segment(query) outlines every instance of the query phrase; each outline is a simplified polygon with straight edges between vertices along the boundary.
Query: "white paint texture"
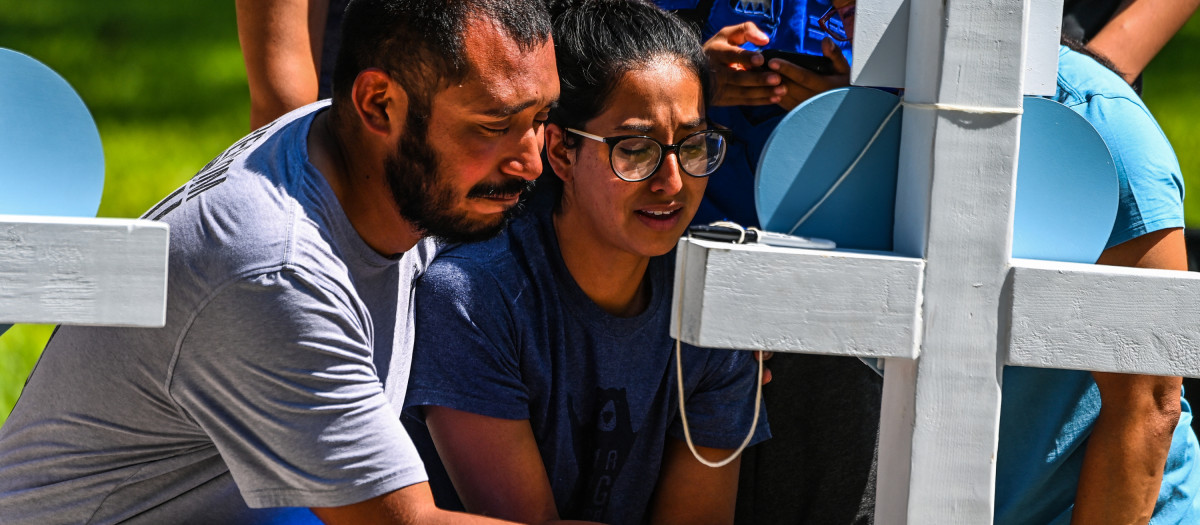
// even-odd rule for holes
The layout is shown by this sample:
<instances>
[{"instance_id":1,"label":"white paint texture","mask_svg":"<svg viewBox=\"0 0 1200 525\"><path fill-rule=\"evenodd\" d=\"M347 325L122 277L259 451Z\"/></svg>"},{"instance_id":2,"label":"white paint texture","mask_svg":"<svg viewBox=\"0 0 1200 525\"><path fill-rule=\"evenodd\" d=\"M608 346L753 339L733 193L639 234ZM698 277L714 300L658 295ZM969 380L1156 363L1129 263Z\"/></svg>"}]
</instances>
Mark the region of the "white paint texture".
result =
<instances>
[{"instance_id":1,"label":"white paint texture","mask_svg":"<svg viewBox=\"0 0 1200 525\"><path fill-rule=\"evenodd\" d=\"M1026 366L1114 372L1200 377L1200 275L1183 272L1021 260L1014 260L1006 296L1011 308L1008 364Z\"/></svg>"},{"instance_id":2,"label":"white paint texture","mask_svg":"<svg viewBox=\"0 0 1200 525\"><path fill-rule=\"evenodd\" d=\"M1025 50L1026 55L1023 92L1027 95L1050 96L1055 94L1057 87L1058 52L1061 31L1061 24L1064 7L1064 0L1036 0L1028 3L1026 11L1027 23L1027 34Z\"/></svg>"},{"instance_id":3,"label":"white paint texture","mask_svg":"<svg viewBox=\"0 0 1200 525\"><path fill-rule=\"evenodd\" d=\"M750 348L782 352L848 355L866 357L915 357L919 317L921 280L925 262L919 259L864 253L793 249L756 245L740 245L684 238L679 242L676 283L688 283L682 302L676 302L675 308L683 307L683 340L698 346L735 349ZM673 324L672 335L678 337L678 327ZM678 319L679 311L675 310L671 319Z\"/></svg>"},{"instance_id":4,"label":"white paint texture","mask_svg":"<svg viewBox=\"0 0 1200 525\"><path fill-rule=\"evenodd\" d=\"M140 220L15 216L0 216L0 323L35 323L159 327L165 323L168 229L165 223Z\"/></svg>"},{"instance_id":5,"label":"white paint texture","mask_svg":"<svg viewBox=\"0 0 1200 525\"><path fill-rule=\"evenodd\" d=\"M909 36L908 25L910 0L856 0L854 47L850 81L853 86L903 87L905 78L905 53Z\"/></svg>"},{"instance_id":6,"label":"white paint texture","mask_svg":"<svg viewBox=\"0 0 1200 525\"><path fill-rule=\"evenodd\" d=\"M923 48L919 42L910 48L908 38L925 39L938 34L916 34L909 30L913 0L858 0L856 4L854 58L851 70L851 84L861 86L908 88L907 82L920 82L926 77L912 77L906 61L913 60L912 47ZM1028 9L1028 34L1024 75L1024 95L1051 95L1055 92L1057 65L1057 51L1064 0L1038 0L1030 3Z\"/></svg>"},{"instance_id":7,"label":"white paint texture","mask_svg":"<svg viewBox=\"0 0 1200 525\"><path fill-rule=\"evenodd\" d=\"M884 411L894 418L881 435L876 523L990 523L993 515L995 466L1000 400L1000 377L997 300L1003 285L1010 253L1020 116L1009 114L979 114L912 108L909 113L937 113L914 120L903 132L901 149L911 149L909 161L901 163L901 180L920 191L927 187L929 208L903 208L907 216L897 215L897 237L908 238L896 248L919 251L926 258L924 323L921 356L914 365L886 362ZM920 35L921 48L908 48L907 79L921 78L905 92L906 101L997 108L1021 107L1025 8L1021 0L1005 1L913 4L910 20L910 35ZM902 230L926 223L924 238ZM971 402L954 402L967 393ZM897 479L908 468L909 479Z\"/></svg>"}]
</instances>

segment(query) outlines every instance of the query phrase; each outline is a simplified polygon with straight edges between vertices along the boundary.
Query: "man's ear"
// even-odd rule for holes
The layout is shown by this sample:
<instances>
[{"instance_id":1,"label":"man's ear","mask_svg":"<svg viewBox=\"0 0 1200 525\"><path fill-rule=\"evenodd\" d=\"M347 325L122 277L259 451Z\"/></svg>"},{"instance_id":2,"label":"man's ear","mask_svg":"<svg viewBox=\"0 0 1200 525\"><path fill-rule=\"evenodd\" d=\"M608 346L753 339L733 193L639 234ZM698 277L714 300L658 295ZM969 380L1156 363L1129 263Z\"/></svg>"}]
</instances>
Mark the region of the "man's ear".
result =
<instances>
[{"instance_id":1,"label":"man's ear","mask_svg":"<svg viewBox=\"0 0 1200 525\"><path fill-rule=\"evenodd\" d=\"M547 157L554 172L564 183L573 177L573 169L576 159L576 149L567 147L565 143L566 133L564 129L550 122L546 127Z\"/></svg>"},{"instance_id":2,"label":"man's ear","mask_svg":"<svg viewBox=\"0 0 1200 525\"><path fill-rule=\"evenodd\" d=\"M376 68L370 68L360 72L356 78L352 88L351 99L364 128L373 133L385 136L389 136L400 131L404 123L408 106L407 92L383 70Z\"/></svg>"}]
</instances>

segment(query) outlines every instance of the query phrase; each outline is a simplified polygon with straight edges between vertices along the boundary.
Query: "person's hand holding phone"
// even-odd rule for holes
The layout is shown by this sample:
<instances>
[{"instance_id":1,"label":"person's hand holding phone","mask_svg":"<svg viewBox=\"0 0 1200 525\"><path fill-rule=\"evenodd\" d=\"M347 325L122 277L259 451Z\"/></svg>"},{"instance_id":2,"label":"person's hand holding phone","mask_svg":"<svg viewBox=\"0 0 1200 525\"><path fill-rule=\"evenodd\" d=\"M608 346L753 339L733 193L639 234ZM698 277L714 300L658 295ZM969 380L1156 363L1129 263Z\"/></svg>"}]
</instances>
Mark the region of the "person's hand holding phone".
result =
<instances>
[{"instance_id":1,"label":"person's hand holding phone","mask_svg":"<svg viewBox=\"0 0 1200 525\"><path fill-rule=\"evenodd\" d=\"M841 51L831 39L827 38L822 43L822 52L832 63L833 72L828 74L819 73L780 58L775 58L768 61L766 70L780 73L782 77L782 86L787 89L777 104L789 111L806 100L822 92L849 85L850 66Z\"/></svg>"},{"instance_id":2,"label":"person's hand holding phone","mask_svg":"<svg viewBox=\"0 0 1200 525\"><path fill-rule=\"evenodd\" d=\"M711 104L718 106L781 104L786 90L780 85L783 79L780 74L762 67L765 61L761 53L740 48L742 44L750 43L761 47L769 42L769 37L751 22L724 27L704 44L703 48L714 74L714 83Z\"/></svg>"}]
</instances>

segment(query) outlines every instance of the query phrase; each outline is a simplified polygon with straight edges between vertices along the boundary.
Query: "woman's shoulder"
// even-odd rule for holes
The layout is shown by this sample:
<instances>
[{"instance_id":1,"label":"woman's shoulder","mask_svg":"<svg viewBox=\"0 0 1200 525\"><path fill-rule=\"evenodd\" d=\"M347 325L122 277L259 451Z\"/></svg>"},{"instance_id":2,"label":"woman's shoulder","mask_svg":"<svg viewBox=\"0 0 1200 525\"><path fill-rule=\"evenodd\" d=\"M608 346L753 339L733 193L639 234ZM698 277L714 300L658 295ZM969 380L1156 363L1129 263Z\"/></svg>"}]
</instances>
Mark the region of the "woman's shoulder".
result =
<instances>
[{"instance_id":1,"label":"woman's shoulder","mask_svg":"<svg viewBox=\"0 0 1200 525\"><path fill-rule=\"evenodd\" d=\"M529 261L536 261L542 258L525 253L536 248L537 240L529 237L536 235L536 218L525 215L517 218L496 236L480 242L444 245L419 280L417 288L449 288L454 295L499 293L510 295L524 288L538 269L529 267Z\"/></svg>"}]
</instances>

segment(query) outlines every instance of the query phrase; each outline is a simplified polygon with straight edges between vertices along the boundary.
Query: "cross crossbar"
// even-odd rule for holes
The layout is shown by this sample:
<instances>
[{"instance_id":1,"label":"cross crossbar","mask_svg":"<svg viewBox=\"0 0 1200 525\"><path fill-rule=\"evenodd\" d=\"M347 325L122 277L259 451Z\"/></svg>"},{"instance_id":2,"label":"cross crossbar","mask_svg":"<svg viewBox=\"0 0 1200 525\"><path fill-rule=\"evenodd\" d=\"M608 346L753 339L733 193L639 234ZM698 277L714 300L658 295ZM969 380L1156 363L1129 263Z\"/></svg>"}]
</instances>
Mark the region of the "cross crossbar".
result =
<instances>
[{"instance_id":1,"label":"cross crossbar","mask_svg":"<svg viewBox=\"0 0 1200 525\"><path fill-rule=\"evenodd\" d=\"M675 297L680 297L679 286L685 286L683 301L674 305L673 323L682 314L682 339L690 344L713 348L748 349L873 357L915 358L917 351L924 260L877 253L788 249L759 245L739 245L685 238L679 243ZM673 324L672 335L681 333Z\"/></svg>"},{"instance_id":2,"label":"cross crossbar","mask_svg":"<svg viewBox=\"0 0 1200 525\"><path fill-rule=\"evenodd\" d=\"M167 224L142 220L18 216L0 216L0 323L27 323L159 327L165 324L168 230Z\"/></svg>"},{"instance_id":3,"label":"cross crossbar","mask_svg":"<svg viewBox=\"0 0 1200 525\"><path fill-rule=\"evenodd\" d=\"M1034 367L1177 376L1200 377L1200 275L1185 272L1025 260L1013 260L1004 299L1011 306L1007 364Z\"/></svg>"}]
</instances>

